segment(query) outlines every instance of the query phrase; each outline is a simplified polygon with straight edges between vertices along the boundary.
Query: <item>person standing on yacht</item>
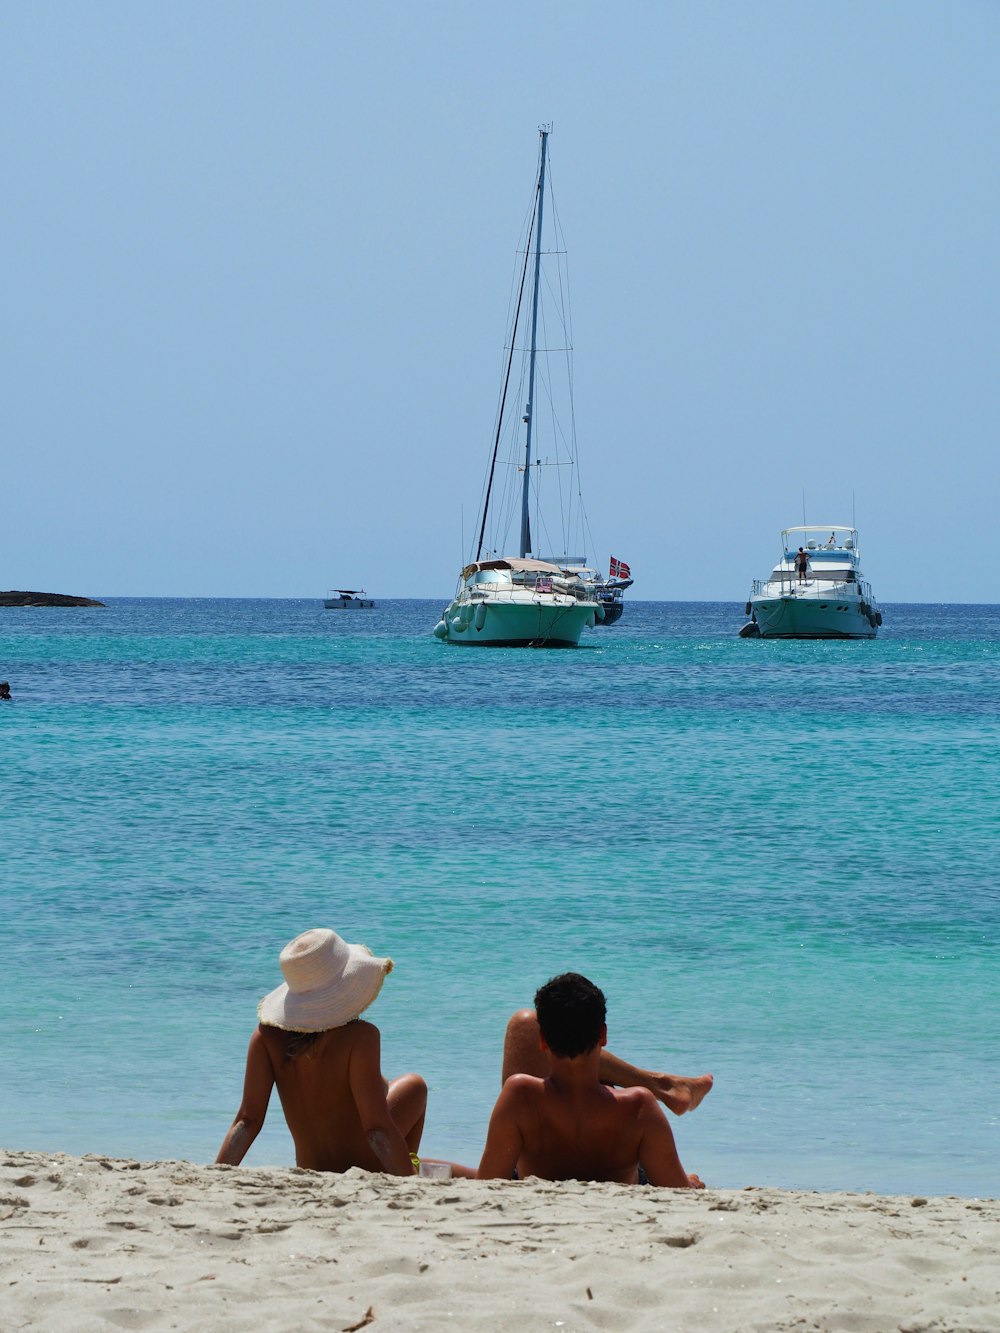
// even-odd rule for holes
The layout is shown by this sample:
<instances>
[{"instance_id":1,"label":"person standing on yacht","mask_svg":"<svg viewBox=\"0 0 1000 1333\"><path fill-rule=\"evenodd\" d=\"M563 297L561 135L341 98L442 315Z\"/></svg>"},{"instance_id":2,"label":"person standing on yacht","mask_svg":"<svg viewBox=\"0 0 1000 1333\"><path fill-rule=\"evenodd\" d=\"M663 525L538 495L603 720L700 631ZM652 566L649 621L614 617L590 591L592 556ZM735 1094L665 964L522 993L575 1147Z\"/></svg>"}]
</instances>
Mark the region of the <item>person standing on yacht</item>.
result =
<instances>
[{"instance_id":1,"label":"person standing on yacht","mask_svg":"<svg viewBox=\"0 0 1000 1333\"><path fill-rule=\"evenodd\" d=\"M798 574L798 582L805 582L808 569L808 555L804 548L800 546L795 559L795 563Z\"/></svg>"}]
</instances>

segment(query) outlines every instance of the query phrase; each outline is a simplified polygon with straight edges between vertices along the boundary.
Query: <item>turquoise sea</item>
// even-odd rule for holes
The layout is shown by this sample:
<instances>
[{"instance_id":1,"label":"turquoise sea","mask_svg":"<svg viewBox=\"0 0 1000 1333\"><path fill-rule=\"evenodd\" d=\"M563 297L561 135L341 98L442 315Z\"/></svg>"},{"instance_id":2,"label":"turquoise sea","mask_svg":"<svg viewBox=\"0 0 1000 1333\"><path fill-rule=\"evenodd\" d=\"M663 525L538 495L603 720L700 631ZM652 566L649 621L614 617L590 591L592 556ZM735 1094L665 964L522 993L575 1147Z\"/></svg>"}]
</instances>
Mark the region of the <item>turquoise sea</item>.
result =
<instances>
[{"instance_id":1,"label":"turquoise sea","mask_svg":"<svg viewBox=\"0 0 1000 1333\"><path fill-rule=\"evenodd\" d=\"M382 1028L385 1071L420 1070L431 1085L425 1152L475 1162L497 1091L504 1020L555 972L582 970L607 992L611 1049L654 1068L716 1075L716 1088L698 1111L674 1123L683 1163L713 1184L973 1195L999 1195L1000 607L891 605L874 643L740 641L741 605L629 602L620 624L588 632L578 651L478 650L440 644L430 634L443 602L388 601L369 613L324 612L320 601L117 599L105 609L0 610L0 678L10 679L15 702L0 705L0 748L5 794L0 822L0 932L5 996L0 1141L5 1147L211 1161L239 1102L244 1055L259 997L279 983L278 950L301 929L326 924L396 961L370 1017ZM290 1163L292 1150L276 1098L247 1164Z\"/></svg>"}]
</instances>

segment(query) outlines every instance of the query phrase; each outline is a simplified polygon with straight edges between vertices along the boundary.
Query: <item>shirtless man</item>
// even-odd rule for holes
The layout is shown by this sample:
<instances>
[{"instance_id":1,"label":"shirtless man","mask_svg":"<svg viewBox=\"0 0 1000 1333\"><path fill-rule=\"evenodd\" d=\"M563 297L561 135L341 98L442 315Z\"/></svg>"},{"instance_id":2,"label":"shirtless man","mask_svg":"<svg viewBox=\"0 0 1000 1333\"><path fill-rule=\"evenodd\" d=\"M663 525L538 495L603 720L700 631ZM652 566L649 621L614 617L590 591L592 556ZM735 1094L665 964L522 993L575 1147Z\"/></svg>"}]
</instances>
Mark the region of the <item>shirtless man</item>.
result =
<instances>
[{"instance_id":1,"label":"shirtless man","mask_svg":"<svg viewBox=\"0 0 1000 1333\"><path fill-rule=\"evenodd\" d=\"M259 1024L249 1043L242 1102L215 1161L239 1165L262 1127L275 1083L295 1146L297 1166L308 1169L341 1172L353 1167L403 1176L413 1175L426 1112L427 1090L424 1080L412 1072L387 1084L380 1069L380 1030L358 1017L376 998L393 961L373 957L364 946L348 944L331 930L315 929L298 936L279 955L286 982L264 998L258 1007Z\"/></svg>"},{"instance_id":2,"label":"shirtless man","mask_svg":"<svg viewBox=\"0 0 1000 1333\"><path fill-rule=\"evenodd\" d=\"M676 1099L679 1113L694 1108L711 1087L711 1077L681 1079L639 1071L603 1051L607 1040L605 999L601 991L581 975L569 972L551 980L536 993L535 1004L540 1053L547 1073L509 1072L492 1115L478 1177L507 1179L514 1175L638 1183L640 1164L650 1185L704 1189L702 1180L682 1168L669 1124L646 1080L660 1079L662 1093ZM628 1077L630 1085L616 1089L601 1080L607 1075ZM505 1067L515 1061L510 1026L505 1051ZM530 1031L524 1011L520 1016L519 1037Z\"/></svg>"}]
</instances>

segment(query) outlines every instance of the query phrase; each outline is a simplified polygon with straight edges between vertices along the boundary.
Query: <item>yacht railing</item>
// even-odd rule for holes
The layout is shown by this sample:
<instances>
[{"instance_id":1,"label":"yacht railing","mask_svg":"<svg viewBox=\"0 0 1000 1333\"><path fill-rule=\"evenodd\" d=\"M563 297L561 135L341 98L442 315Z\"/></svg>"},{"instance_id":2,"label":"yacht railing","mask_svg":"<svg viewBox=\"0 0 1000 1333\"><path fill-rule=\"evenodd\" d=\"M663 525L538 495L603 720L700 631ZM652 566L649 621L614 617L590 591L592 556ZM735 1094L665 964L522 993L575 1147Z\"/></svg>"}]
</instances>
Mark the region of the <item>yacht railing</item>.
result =
<instances>
[{"instance_id":1,"label":"yacht railing","mask_svg":"<svg viewBox=\"0 0 1000 1333\"><path fill-rule=\"evenodd\" d=\"M865 580L857 578L852 571L846 575L823 571L818 573L810 571L804 580L800 579L796 571L780 571L779 576L766 579L755 579L752 584L751 597L766 596L776 583L779 587L778 592L769 595L785 596L793 593L798 589L815 589L818 584L826 585L824 592L828 589L831 597L838 586L853 595L857 594L863 601L871 603L873 599L870 585Z\"/></svg>"}]
</instances>

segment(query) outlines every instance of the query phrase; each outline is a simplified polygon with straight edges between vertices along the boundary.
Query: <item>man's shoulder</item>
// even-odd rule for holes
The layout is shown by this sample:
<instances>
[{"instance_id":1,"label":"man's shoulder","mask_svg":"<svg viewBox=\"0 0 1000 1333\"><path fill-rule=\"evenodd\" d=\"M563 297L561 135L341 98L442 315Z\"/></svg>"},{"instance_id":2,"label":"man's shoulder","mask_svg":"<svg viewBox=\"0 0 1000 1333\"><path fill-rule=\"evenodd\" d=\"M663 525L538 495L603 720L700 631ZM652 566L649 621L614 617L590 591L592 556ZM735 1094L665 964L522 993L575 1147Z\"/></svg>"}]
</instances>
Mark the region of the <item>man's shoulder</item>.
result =
<instances>
[{"instance_id":1,"label":"man's shoulder","mask_svg":"<svg viewBox=\"0 0 1000 1333\"><path fill-rule=\"evenodd\" d=\"M523 1073L517 1073L509 1076L504 1082L493 1109L491 1123L513 1123L522 1121L525 1116L533 1120L539 1103L544 1097L545 1080Z\"/></svg>"},{"instance_id":2,"label":"man's shoulder","mask_svg":"<svg viewBox=\"0 0 1000 1333\"><path fill-rule=\"evenodd\" d=\"M524 1073L517 1073L509 1076L504 1083L501 1095L506 1102L521 1101L541 1095L545 1086L545 1081L538 1077Z\"/></svg>"},{"instance_id":3,"label":"man's shoulder","mask_svg":"<svg viewBox=\"0 0 1000 1333\"><path fill-rule=\"evenodd\" d=\"M619 1105L626 1109L635 1116L645 1118L651 1115L657 1117L663 1114L655 1096L649 1089L636 1086L625 1088L618 1087L611 1089Z\"/></svg>"},{"instance_id":4,"label":"man's shoulder","mask_svg":"<svg viewBox=\"0 0 1000 1333\"><path fill-rule=\"evenodd\" d=\"M612 1090L618 1098L637 1104L644 1105L659 1106L654 1094L647 1088L639 1086L621 1087L616 1086Z\"/></svg>"}]
</instances>

